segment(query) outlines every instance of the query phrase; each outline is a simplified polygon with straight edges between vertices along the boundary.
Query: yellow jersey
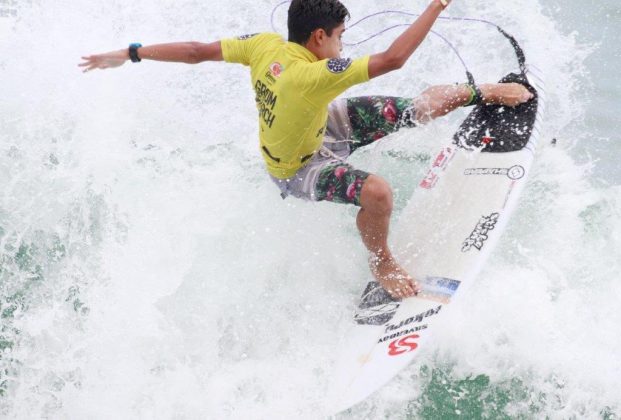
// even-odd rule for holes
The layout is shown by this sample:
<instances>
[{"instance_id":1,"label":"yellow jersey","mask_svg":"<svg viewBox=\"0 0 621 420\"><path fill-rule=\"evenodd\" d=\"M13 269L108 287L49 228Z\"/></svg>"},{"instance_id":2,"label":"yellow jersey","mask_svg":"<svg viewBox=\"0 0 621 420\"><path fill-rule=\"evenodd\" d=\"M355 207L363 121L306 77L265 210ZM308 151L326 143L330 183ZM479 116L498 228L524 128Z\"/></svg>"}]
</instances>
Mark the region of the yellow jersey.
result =
<instances>
[{"instance_id":1,"label":"yellow jersey","mask_svg":"<svg viewBox=\"0 0 621 420\"><path fill-rule=\"evenodd\" d=\"M368 56L354 60L346 58L320 60L306 48L293 42L286 42L280 35L272 33L263 33L222 40L221 45L224 61L234 63L240 63L250 67L252 84L256 95L255 99L259 114L260 147L269 173L277 178L284 179L292 177L321 147L327 122L329 103L351 86L368 81Z\"/></svg>"}]
</instances>

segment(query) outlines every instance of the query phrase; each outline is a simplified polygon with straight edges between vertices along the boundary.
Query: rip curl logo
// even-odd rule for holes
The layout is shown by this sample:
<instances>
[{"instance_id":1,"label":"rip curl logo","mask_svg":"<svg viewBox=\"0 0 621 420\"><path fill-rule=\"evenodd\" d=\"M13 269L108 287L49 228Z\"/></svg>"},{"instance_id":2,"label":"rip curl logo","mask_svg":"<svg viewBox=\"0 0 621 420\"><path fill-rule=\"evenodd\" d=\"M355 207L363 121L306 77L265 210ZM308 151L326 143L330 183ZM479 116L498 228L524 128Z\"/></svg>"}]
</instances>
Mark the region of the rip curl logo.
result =
<instances>
[{"instance_id":1,"label":"rip curl logo","mask_svg":"<svg viewBox=\"0 0 621 420\"><path fill-rule=\"evenodd\" d=\"M481 250L488 238L489 231L494 229L498 221L499 213L493 213L488 216L483 216L477 224L475 228L468 238L463 242L461 252L467 252L474 247L478 250Z\"/></svg>"},{"instance_id":2,"label":"rip curl logo","mask_svg":"<svg viewBox=\"0 0 621 420\"><path fill-rule=\"evenodd\" d=\"M258 33L254 33L252 34L248 34L242 35L237 37L238 40L246 40L251 38L257 35L258 35Z\"/></svg>"},{"instance_id":3,"label":"rip curl logo","mask_svg":"<svg viewBox=\"0 0 621 420\"><path fill-rule=\"evenodd\" d=\"M353 61L349 58L335 58L328 60L327 65L328 70L332 73L338 74L343 72L347 70L351 65Z\"/></svg>"}]
</instances>

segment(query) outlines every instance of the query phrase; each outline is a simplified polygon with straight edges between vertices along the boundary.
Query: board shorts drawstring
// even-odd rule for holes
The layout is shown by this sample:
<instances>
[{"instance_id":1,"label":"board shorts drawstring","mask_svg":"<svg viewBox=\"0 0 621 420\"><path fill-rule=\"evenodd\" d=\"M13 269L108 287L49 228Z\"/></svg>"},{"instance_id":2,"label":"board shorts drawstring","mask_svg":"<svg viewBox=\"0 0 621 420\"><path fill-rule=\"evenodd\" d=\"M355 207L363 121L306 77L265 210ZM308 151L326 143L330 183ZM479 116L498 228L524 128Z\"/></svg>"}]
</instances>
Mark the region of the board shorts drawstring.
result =
<instances>
[{"instance_id":1,"label":"board shorts drawstring","mask_svg":"<svg viewBox=\"0 0 621 420\"><path fill-rule=\"evenodd\" d=\"M331 158L337 160L341 162L345 162L345 159L337 155L331 150L323 144L320 148L317 153L326 158ZM331 143L335 144L340 143L346 143L349 142L345 140L343 141L338 141L324 140L324 143Z\"/></svg>"}]
</instances>

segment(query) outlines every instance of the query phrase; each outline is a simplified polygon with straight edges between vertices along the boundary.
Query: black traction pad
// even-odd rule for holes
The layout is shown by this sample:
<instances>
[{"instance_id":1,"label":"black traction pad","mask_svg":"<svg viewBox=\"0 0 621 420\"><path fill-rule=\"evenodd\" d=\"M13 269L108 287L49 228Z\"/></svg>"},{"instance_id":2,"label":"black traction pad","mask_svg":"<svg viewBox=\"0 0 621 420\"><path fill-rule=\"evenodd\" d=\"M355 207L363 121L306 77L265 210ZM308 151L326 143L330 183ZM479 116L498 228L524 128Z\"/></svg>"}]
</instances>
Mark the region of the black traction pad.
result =
<instances>
[{"instance_id":1,"label":"black traction pad","mask_svg":"<svg viewBox=\"0 0 621 420\"><path fill-rule=\"evenodd\" d=\"M398 308L400 300L393 299L383 288L378 282L374 281L368 283L363 293L362 298L355 315L354 319L358 324L369 325L383 325L392 319Z\"/></svg>"},{"instance_id":2,"label":"black traction pad","mask_svg":"<svg viewBox=\"0 0 621 420\"><path fill-rule=\"evenodd\" d=\"M483 152L498 153L517 151L523 149L530 139L536 118L538 103L537 91L530 84L523 74L512 73L502 78L499 83L520 83L536 96L526 103L514 107L480 104L475 107L463 122L453 138L455 145L464 148L478 148Z\"/></svg>"}]
</instances>

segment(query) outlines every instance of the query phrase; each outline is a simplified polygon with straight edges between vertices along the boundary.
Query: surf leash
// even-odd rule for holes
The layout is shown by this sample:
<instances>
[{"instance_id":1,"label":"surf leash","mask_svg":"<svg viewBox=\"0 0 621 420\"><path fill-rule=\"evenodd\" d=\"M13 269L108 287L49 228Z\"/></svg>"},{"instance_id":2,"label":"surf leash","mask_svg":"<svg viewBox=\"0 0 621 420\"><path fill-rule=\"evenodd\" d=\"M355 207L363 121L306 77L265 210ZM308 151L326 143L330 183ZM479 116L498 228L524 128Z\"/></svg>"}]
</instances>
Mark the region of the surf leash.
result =
<instances>
[{"instance_id":1,"label":"surf leash","mask_svg":"<svg viewBox=\"0 0 621 420\"><path fill-rule=\"evenodd\" d=\"M526 70L525 55L521 47L515 38L498 25L488 20L476 18L464 17L455 17L439 16L438 19L448 21L460 21L481 23L493 26L506 38L508 39L516 55L521 73L525 76ZM475 80L466 63L460 54L458 50L445 36L434 30L430 30L431 33L441 39L456 55L463 66L469 83L475 86ZM363 22L377 16L392 14L418 18L420 14L397 10L383 10L365 16L348 26L347 29L353 28ZM411 22L406 24L396 24L385 28L375 33L360 41L352 43L344 43L344 45L351 47L360 45L380 36L385 33L391 30L399 27L410 26ZM272 29L277 32L274 21L276 11L282 6L291 2L291 0L285 0L276 5L272 10L270 20Z\"/></svg>"}]
</instances>

